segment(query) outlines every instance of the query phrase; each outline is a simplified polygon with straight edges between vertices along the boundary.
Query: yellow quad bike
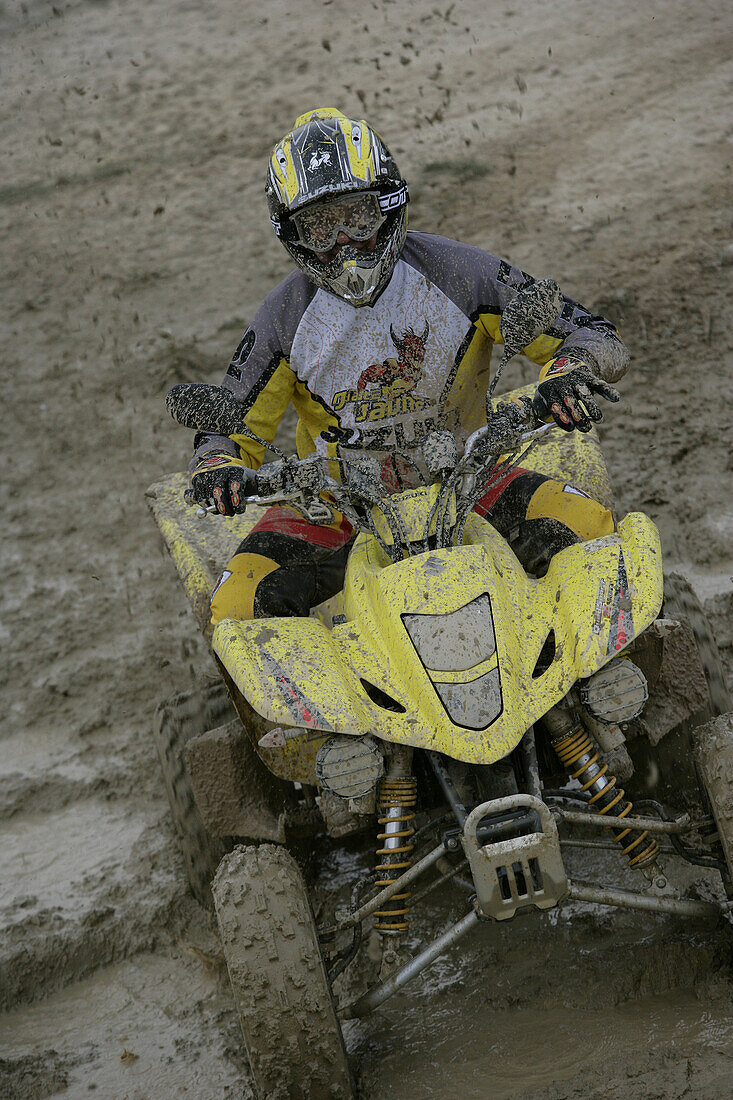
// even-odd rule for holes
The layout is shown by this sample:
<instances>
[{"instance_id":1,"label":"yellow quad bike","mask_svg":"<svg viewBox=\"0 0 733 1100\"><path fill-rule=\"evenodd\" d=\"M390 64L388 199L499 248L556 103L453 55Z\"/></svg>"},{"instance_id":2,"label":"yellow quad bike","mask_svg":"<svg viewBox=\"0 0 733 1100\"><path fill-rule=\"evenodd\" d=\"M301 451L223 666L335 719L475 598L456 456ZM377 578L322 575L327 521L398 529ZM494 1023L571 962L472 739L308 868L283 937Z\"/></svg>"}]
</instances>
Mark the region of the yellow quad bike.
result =
<instances>
[{"instance_id":1,"label":"yellow quad bike","mask_svg":"<svg viewBox=\"0 0 733 1100\"><path fill-rule=\"evenodd\" d=\"M554 556L544 577L528 577L506 541L472 509L494 481L517 463L565 478L610 505L607 475L596 439L519 421L520 404L490 406L487 426L471 435L461 453L449 431L432 432L421 444L424 485L388 497L374 459L344 460L344 483L333 481L326 460L281 458L260 469L253 516L213 520L183 504L183 477L169 479L150 489L153 510L204 629L214 578L262 507L285 501L315 522L330 522L338 508L359 532L350 551L343 591L308 617L219 622L210 640L235 710L213 692L207 703L216 725L180 744L172 708L162 708L158 742L172 806L198 894L204 901L217 858L228 847L213 880L213 901L258 1095L333 1097L354 1094L338 1021L371 1012L478 924L578 900L694 919L718 918L728 907L733 865L733 727L726 687L712 634L689 588L676 576L664 587L658 533L643 513L627 514L613 535L569 547ZM354 887L352 906L337 910L328 927L316 927L304 877L286 844L318 830L338 836L373 827L378 855L374 875ZM402 945L413 906L440 883L468 893L464 918L410 958ZM243 430L240 406L218 388L193 384L171 390L168 407L184 425L229 434ZM567 853L577 844L612 849L639 875L637 889L618 883L576 881L568 876ZM380 981L337 1009L331 985L358 956L367 921L371 921L383 948ZM503 320L507 359L556 315L556 299L542 302L542 288L521 295ZM723 877L718 901L681 897L666 867L676 860L715 870Z\"/></svg>"}]
</instances>

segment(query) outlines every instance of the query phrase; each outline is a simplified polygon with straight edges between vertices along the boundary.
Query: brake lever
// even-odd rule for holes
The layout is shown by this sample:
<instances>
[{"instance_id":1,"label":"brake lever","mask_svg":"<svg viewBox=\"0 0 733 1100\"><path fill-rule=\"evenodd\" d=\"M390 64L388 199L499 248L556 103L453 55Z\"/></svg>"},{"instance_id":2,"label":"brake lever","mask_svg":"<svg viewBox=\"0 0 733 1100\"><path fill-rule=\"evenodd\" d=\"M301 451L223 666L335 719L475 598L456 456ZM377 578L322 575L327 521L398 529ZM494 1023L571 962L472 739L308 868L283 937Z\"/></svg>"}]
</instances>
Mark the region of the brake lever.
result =
<instances>
[{"instance_id":1,"label":"brake lever","mask_svg":"<svg viewBox=\"0 0 733 1100\"><path fill-rule=\"evenodd\" d=\"M509 434L503 439L499 439L493 444L491 453L500 454L512 450L526 442L539 437L555 426L554 422L537 424L513 435ZM464 460L474 452L488 435L491 429L491 425L487 425L478 429L470 435L466 442L463 455Z\"/></svg>"},{"instance_id":2,"label":"brake lever","mask_svg":"<svg viewBox=\"0 0 733 1100\"><path fill-rule=\"evenodd\" d=\"M267 496L253 496L242 498L245 505L252 504L264 506L268 505L293 501L295 499L292 494L288 494L283 492ZM218 509L215 503L210 503L205 506L193 499L187 499L186 502L193 505L198 503L197 516L201 517L210 514L218 513ZM184 500L191 491L187 489L184 495Z\"/></svg>"}]
</instances>

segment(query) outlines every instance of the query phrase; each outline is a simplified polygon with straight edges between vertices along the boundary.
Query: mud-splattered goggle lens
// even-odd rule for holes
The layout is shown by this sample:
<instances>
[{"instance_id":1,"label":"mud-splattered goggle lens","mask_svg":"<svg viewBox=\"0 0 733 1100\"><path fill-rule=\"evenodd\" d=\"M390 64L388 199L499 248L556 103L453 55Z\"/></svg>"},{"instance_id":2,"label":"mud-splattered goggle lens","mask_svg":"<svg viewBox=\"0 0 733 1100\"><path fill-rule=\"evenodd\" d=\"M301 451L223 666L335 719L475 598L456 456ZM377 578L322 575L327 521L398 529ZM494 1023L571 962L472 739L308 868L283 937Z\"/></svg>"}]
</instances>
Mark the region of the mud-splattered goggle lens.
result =
<instances>
[{"instance_id":1,"label":"mud-splattered goggle lens","mask_svg":"<svg viewBox=\"0 0 733 1100\"><path fill-rule=\"evenodd\" d=\"M294 214L292 220L297 230L299 243L311 250L318 252L327 252L336 244L339 232L343 231L348 237L361 242L369 239L385 221L385 216L380 209L379 196L371 191L357 194L318 201Z\"/></svg>"}]
</instances>

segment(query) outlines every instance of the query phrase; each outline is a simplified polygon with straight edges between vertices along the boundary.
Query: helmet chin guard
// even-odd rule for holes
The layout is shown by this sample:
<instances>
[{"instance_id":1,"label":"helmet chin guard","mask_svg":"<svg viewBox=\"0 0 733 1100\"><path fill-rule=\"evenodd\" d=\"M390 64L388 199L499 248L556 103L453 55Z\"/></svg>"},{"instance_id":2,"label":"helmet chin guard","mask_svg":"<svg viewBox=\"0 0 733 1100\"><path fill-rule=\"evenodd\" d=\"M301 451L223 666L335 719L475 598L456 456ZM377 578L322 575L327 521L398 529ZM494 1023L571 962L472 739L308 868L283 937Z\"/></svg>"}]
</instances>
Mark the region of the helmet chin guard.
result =
<instances>
[{"instance_id":1,"label":"helmet chin guard","mask_svg":"<svg viewBox=\"0 0 733 1100\"><path fill-rule=\"evenodd\" d=\"M405 240L409 194L391 154L377 133L364 121L351 120L334 108L321 108L298 117L294 127L273 150L269 164L266 190L273 229L294 261L316 285L356 307L372 305L389 281ZM331 261L321 261L317 254L300 243L292 215L307 204L314 204L320 199L361 191L378 192L380 207L385 219L378 231L374 250L368 251L348 245L342 246Z\"/></svg>"},{"instance_id":2,"label":"helmet chin guard","mask_svg":"<svg viewBox=\"0 0 733 1100\"><path fill-rule=\"evenodd\" d=\"M394 225L384 234L378 234L375 249L369 252L347 245L340 248L335 258L329 263L321 262L314 253L307 254L298 263L309 277L323 289L343 299L356 308L373 304L390 279L405 239L406 225L406 212L403 208Z\"/></svg>"}]
</instances>

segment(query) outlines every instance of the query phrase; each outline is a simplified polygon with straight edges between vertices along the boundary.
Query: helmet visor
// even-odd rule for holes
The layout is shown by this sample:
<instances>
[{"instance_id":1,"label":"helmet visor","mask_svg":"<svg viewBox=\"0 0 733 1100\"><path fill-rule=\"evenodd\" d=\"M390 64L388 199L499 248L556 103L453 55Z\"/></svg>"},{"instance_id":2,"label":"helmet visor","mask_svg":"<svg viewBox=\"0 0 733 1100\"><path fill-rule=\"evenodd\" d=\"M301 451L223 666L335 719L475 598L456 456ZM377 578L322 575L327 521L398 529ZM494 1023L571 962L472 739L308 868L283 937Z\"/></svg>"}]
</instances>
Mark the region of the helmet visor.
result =
<instances>
[{"instance_id":1,"label":"helmet visor","mask_svg":"<svg viewBox=\"0 0 733 1100\"><path fill-rule=\"evenodd\" d=\"M328 252L337 242L339 232L343 231L349 238L361 242L369 239L386 220L380 208L378 192L360 192L353 194L336 196L319 200L294 213L292 219L298 233L298 243L315 252Z\"/></svg>"}]
</instances>

